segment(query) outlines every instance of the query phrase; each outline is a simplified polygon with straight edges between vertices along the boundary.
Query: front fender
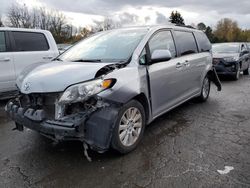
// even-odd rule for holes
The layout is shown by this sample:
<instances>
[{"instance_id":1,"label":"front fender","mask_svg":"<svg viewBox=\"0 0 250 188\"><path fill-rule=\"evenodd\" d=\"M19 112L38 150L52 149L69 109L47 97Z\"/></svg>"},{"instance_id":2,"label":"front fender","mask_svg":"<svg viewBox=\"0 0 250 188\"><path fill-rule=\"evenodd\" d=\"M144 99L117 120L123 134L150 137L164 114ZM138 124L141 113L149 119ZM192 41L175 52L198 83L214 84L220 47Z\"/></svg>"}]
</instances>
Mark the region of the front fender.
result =
<instances>
[{"instance_id":1,"label":"front fender","mask_svg":"<svg viewBox=\"0 0 250 188\"><path fill-rule=\"evenodd\" d=\"M131 66L131 67L127 66L127 67L117 70L115 70L109 74L105 76L105 80L106 79L112 78L117 80L116 84L110 89L98 94L101 98L123 104L126 103L133 98L142 93L144 93L145 94L147 98L149 98L149 94L148 96L149 90L148 85L146 68L144 67L135 67Z\"/></svg>"}]
</instances>

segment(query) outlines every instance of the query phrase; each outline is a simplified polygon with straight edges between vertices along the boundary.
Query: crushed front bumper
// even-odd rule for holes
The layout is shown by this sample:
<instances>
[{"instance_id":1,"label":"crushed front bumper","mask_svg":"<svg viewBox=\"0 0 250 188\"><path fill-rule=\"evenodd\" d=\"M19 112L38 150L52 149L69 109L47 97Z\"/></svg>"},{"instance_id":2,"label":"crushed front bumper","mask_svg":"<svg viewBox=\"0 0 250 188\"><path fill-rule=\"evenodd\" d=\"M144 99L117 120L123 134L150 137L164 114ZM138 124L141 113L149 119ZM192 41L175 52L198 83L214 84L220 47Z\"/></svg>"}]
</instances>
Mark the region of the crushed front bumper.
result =
<instances>
[{"instance_id":1,"label":"crushed front bumper","mask_svg":"<svg viewBox=\"0 0 250 188\"><path fill-rule=\"evenodd\" d=\"M72 115L65 118L61 120L46 120L45 114L43 110L35 110L30 108L26 109L25 109L10 101L7 105L6 104L5 110L11 118L11 119L15 121L18 130L22 130L24 126L28 128L36 131L40 133L53 139L60 140L83 140L84 135L84 131L80 129L84 127L80 125L83 125L87 117L86 113Z\"/></svg>"},{"instance_id":2,"label":"crushed front bumper","mask_svg":"<svg viewBox=\"0 0 250 188\"><path fill-rule=\"evenodd\" d=\"M218 75L234 75L237 71L237 67L238 69L239 63L237 61L233 62L225 62L225 60L221 59L215 58L213 62L214 62L214 66L216 71Z\"/></svg>"},{"instance_id":3,"label":"crushed front bumper","mask_svg":"<svg viewBox=\"0 0 250 188\"><path fill-rule=\"evenodd\" d=\"M236 74L236 70L235 66L236 68L235 64L233 67L233 65L229 67L226 67L222 65L218 65L216 66L215 67L216 71L218 75L234 75Z\"/></svg>"},{"instance_id":4,"label":"crushed front bumper","mask_svg":"<svg viewBox=\"0 0 250 188\"><path fill-rule=\"evenodd\" d=\"M91 112L82 112L67 116L59 120L51 120L47 119L43 110L35 110L30 108L26 109L20 107L16 102L11 101L6 105L5 110L9 116L16 123L16 127L20 132L25 127L38 132L43 135L51 139L56 141L73 140L78 140L86 143L94 150L99 152L103 152L109 149L113 131L120 106L116 105L112 105L101 108Z\"/></svg>"}]
</instances>

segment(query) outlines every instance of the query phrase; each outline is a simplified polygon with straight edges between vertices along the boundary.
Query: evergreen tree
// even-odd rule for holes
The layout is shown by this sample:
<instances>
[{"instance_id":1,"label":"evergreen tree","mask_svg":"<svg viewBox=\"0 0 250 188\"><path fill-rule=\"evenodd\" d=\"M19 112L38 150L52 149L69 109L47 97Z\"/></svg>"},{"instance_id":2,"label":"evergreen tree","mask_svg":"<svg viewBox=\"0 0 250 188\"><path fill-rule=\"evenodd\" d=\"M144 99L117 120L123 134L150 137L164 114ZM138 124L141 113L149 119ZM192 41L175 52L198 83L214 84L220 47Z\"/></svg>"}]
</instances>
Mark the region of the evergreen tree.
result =
<instances>
[{"instance_id":1,"label":"evergreen tree","mask_svg":"<svg viewBox=\"0 0 250 188\"><path fill-rule=\"evenodd\" d=\"M173 11L170 16L169 19L170 22L178 25L185 25L184 20L181 14L177 11Z\"/></svg>"},{"instance_id":2,"label":"evergreen tree","mask_svg":"<svg viewBox=\"0 0 250 188\"><path fill-rule=\"evenodd\" d=\"M212 28L209 26L205 29L205 32L207 36L211 43L212 41L212 43L215 42L216 42L215 39Z\"/></svg>"},{"instance_id":3,"label":"evergreen tree","mask_svg":"<svg viewBox=\"0 0 250 188\"><path fill-rule=\"evenodd\" d=\"M197 26L197 29L204 31L206 31L207 28L205 24L201 22L201 24L200 22Z\"/></svg>"}]
</instances>

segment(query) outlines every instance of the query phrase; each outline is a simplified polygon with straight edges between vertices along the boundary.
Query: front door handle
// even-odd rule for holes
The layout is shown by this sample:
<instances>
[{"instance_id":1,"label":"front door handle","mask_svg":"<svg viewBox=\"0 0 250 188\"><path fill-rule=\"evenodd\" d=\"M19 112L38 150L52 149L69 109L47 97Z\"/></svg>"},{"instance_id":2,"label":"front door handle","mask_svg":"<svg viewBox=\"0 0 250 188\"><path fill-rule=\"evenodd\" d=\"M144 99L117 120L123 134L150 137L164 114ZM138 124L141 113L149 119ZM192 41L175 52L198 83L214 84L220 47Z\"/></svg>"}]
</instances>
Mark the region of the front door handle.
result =
<instances>
[{"instance_id":1,"label":"front door handle","mask_svg":"<svg viewBox=\"0 0 250 188\"><path fill-rule=\"evenodd\" d=\"M187 60L183 63L185 67L189 67L190 65L189 61Z\"/></svg>"},{"instance_id":2,"label":"front door handle","mask_svg":"<svg viewBox=\"0 0 250 188\"><path fill-rule=\"evenodd\" d=\"M0 59L0 62L6 62L10 61L10 58L2 58L4 59Z\"/></svg>"},{"instance_id":3,"label":"front door handle","mask_svg":"<svg viewBox=\"0 0 250 188\"><path fill-rule=\"evenodd\" d=\"M48 60L48 59L52 59L54 57L50 56L45 56L47 57L43 57L43 59Z\"/></svg>"},{"instance_id":4,"label":"front door handle","mask_svg":"<svg viewBox=\"0 0 250 188\"><path fill-rule=\"evenodd\" d=\"M179 62L176 64L176 69L178 69L182 68L183 65Z\"/></svg>"}]
</instances>

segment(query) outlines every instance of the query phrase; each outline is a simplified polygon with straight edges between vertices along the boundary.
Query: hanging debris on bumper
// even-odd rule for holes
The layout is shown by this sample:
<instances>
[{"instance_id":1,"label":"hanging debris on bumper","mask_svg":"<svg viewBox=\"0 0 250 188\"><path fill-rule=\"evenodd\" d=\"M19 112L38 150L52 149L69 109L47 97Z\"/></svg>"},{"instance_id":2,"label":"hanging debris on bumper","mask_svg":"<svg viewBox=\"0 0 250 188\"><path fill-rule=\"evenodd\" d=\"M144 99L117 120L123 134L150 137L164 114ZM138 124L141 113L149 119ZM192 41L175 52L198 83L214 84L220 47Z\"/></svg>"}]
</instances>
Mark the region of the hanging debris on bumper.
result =
<instances>
[{"instance_id":1,"label":"hanging debris on bumper","mask_svg":"<svg viewBox=\"0 0 250 188\"><path fill-rule=\"evenodd\" d=\"M211 68L213 69L208 73L208 76L209 80L213 82L216 86L218 91L221 91L222 90L222 86L220 80L216 71L215 67Z\"/></svg>"}]
</instances>

